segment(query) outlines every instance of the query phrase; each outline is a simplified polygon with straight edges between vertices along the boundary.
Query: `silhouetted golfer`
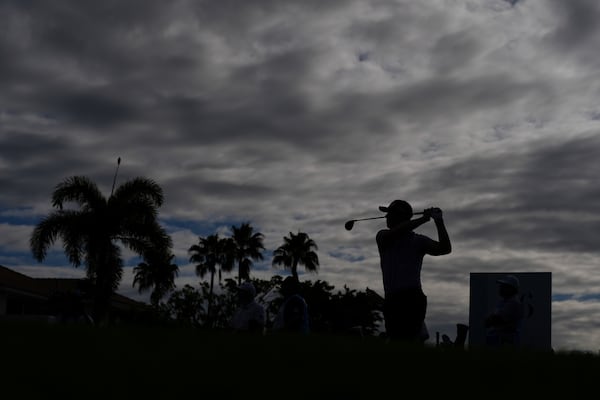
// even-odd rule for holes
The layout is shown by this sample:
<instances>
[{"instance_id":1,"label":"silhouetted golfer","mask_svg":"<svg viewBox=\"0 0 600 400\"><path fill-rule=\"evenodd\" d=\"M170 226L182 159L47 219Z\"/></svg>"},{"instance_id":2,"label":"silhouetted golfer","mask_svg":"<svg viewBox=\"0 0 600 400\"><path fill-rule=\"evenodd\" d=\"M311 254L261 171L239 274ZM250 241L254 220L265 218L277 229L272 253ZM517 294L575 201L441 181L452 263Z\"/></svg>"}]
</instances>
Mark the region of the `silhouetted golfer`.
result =
<instances>
[{"instance_id":1,"label":"silhouetted golfer","mask_svg":"<svg viewBox=\"0 0 600 400\"><path fill-rule=\"evenodd\" d=\"M383 279L384 293L384 305L383 309L386 333L391 340L400 340L409 342L422 343L419 339L425 319L427 306L427 298L422 289L421 280L421 272L423 259L426 254L434 256L449 254L451 250L451 243L443 219L443 214L441 208L427 208L422 217L412 220L413 212L411 205L403 200L393 200L388 207L380 206L380 210L386 213L386 221L388 229L380 230L376 236ZM434 219L438 234L438 241L412 231L429 220Z\"/></svg>"}]
</instances>

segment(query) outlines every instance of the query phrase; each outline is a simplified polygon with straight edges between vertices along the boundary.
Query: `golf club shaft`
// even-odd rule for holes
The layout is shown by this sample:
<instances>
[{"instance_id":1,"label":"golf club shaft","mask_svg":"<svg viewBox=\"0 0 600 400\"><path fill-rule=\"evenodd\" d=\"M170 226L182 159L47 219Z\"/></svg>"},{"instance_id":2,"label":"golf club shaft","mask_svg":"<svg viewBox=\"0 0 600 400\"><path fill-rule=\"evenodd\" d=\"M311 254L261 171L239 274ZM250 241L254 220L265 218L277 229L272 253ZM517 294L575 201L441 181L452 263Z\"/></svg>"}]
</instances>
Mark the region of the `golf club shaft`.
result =
<instances>
[{"instance_id":1,"label":"golf club shaft","mask_svg":"<svg viewBox=\"0 0 600 400\"><path fill-rule=\"evenodd\" d=\"M354 221L359 221L368 220L377 219L386 218L386 216L379 216L378 217L374 217L358 219L351 220ZM414 212L413 215L420 215L424 214L424 212Z\"/></svg>"}]
</instances>

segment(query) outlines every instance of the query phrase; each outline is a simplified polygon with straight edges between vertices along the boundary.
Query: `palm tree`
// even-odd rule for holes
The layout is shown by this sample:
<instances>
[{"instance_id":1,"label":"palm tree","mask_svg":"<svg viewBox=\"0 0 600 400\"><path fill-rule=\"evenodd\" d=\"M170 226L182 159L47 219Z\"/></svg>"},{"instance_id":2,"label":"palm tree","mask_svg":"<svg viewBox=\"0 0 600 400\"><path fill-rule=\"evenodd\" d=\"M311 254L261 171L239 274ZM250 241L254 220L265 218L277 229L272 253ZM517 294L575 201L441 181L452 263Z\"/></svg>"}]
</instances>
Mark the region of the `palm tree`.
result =
<instances>
[{"instance_id":1,"label":"palm tree","mask_svg":"<svg viewBox=\"0 0 600 400\"><path fill-rule=\"evenodd\" d=\"M196 275L202 278L209 272L212 279L210 279L209 299L207 313L210 324L212 322L211 317L214 282L214 276L217 271L217 267L219 267L219 275L221 269L228 272L232 270L234 261L233 252L234 244L232 238L220 238L218 234L213 234L204 238L199 236L199 243L191 246L188 251L191 255L189 261L196 264Z\"/></svg>"},{"instance_id":2,"label":"palm tree","mask_svg":"<svg viewBox=\"0 0 600 400\"><path fill-rule=\"evenodd\" d=\"M122 246L142 256L154 248L170 249L172 245L171 239L164 229L158 224L157 209L163 204L163 192L159 185L150 179L138 177L121 184L109 198L104 197L94 182L83 176L72 176L58 184L52 194L52 205L55 209L37 224L30 239L30 247L35 259L40 263L44 260L50 247L60 238L67 258L76 268L85 263L87 277L93 282L94 294L94 308L93 315L96 322L100 323L107 315L110 298L120 283L123 271ZM69 202L75 207L62 208Z\"/></svg>"},{"instance_id":3,"label":"palm tree","mask_svg":"<svg viewBox=\"0 0 600 400\"><path fill-rule=\"evenodd\" d=\"M317 272L319 264L318 256L316 250L318 249L316 244L305 232L298 232L298 234L293 234L291 231L289 237L284 237L284 243L273 252L273 266L282 265L286 268L290 268L294 278L298 280L297 268L299 264L303 264L306 270L312 272Z\"/></svg>"},{"instance_id":4,"label":"palm tree","mask_svg":"<svg viewBox=\"0 0 600 400\"><path fill-rule=\"evenodd\" d=\"M235 244L235 258L238 263L238 284L241 284L242 280L246 280L250 279L250 271L253 261L258 261L263 259L262 251L266 249L263 244L264 235L260 232L254 233L253 228L248 222L242 223L240 227L232 226L232 238Z\"/></svg>"},{"instance_id":5,"label":"palm tree","mask_svg":"<svg viewBox=\"0 0 600 400\"><path fill-rule=\"evenodd\" d=\"M138 285L139 294L151 289L150 301L155 308L158 308L159 301L170 291L175 288L175 278L178 274L179 268L173 261L174 256L173 253L157 250L148 253L145 260L141 262L134 269L134 275L133 286Z\"/></svg>"}]
</instances>

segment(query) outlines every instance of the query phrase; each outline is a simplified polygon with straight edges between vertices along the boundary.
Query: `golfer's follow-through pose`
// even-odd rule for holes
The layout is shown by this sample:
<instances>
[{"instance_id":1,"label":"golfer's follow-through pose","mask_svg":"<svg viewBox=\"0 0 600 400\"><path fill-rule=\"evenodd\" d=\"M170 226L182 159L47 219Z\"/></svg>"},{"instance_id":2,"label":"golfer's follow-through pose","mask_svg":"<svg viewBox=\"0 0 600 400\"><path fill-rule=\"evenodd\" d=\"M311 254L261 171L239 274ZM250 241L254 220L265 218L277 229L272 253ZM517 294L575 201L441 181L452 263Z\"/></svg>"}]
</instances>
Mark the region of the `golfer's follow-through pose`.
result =
<instances>
[{"instance_id":1,"label":"golfer's follow-through pose","mask_svg":"<svg viewBox=\"0 0 600 400\"><path fill-rule=\"evenodd\" d=\"M386 333L391 340L400 340L410 342L419 342L421 331L425 320L427 305L427 298L422 289L421 280L421 271L424 255L440 256L451 253L451 243L444 223L442 210L438 208L429 208L425 210L422 217L411 220L413 213L411 205L403 200L393 200L388 207L380 206L380 210L387 213L386 217L387 229L379 230L376 236L376 240L379 251L385 297L384 306L384 317ZM424 235L412 231L429 220L434 219L438 234L438 242Z\"/></svg>"}]
</instances>

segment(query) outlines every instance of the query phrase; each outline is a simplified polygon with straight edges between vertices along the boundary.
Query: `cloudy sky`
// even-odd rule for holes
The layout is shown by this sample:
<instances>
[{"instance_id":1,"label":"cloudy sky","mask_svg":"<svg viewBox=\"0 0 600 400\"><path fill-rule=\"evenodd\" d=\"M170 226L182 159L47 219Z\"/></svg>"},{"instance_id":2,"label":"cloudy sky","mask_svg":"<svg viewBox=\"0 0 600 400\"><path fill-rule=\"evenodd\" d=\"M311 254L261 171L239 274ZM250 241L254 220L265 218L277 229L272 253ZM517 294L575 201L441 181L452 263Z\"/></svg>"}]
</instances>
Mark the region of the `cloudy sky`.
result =
<instances>
[{"instance_id":1,"label":"cloudy sky","mask_svg":"<svg viewBox=\"0 0 600 400\"><path fill-rule=\"evenodd\" d=\"M305 231L318 244L319 274L302 274L301 280L326 280L341 290L344 285L363 291L367 286L383 295L375 235L384 220L358 222L351 232L344 229L345 220L382 215L377 208L398 197L410 201L416 210L431 206L442 207L453 245L452 255L425 258L422 279L429 300L428 329L454 335L456 323L468 322L470 272L552 272L552 342L555 349L600 350L600 273L598 269L600 230L600 53L600 4L595 0L496 0L368 1L216 0L44 1L0 0L0 264L34 277L81 277L85 271L67 265L58 243L43 264L33 261L27 244L34 225L50 211L50 197L54 186L70 175L87 175L109 196L118 156L122 159L116 184L141 175L154 180L164 189L165 203L160 210L161 221L173 238L180 271L177 285L198 284L186 250L202 236L217 233L227 236L230 227L248 221L263 235L269 253L291 232ZM285 272L272 268L268 256L252 270L252 276L266 279ZM136 297L131 285L131 257L120 292ZM437 237L432 223L417 231Z\"/></svg>"}]
</instances>

